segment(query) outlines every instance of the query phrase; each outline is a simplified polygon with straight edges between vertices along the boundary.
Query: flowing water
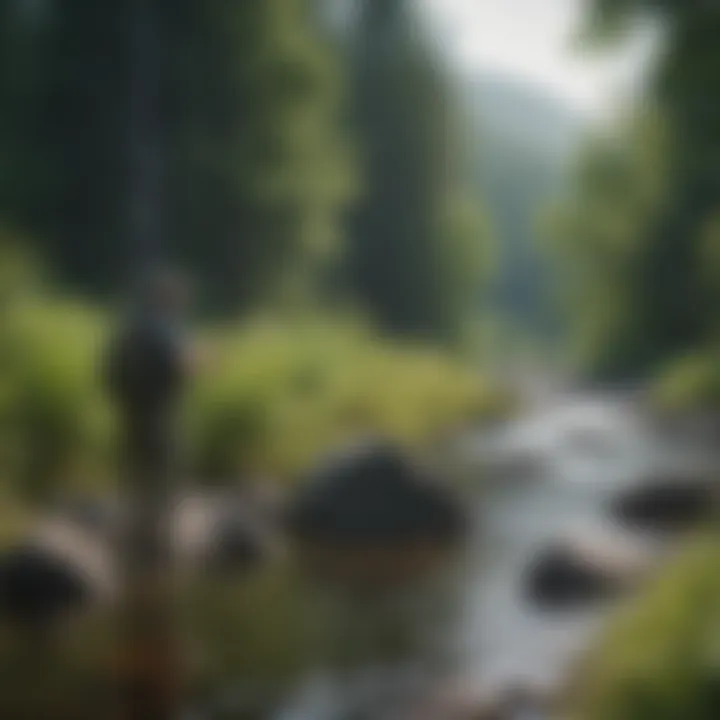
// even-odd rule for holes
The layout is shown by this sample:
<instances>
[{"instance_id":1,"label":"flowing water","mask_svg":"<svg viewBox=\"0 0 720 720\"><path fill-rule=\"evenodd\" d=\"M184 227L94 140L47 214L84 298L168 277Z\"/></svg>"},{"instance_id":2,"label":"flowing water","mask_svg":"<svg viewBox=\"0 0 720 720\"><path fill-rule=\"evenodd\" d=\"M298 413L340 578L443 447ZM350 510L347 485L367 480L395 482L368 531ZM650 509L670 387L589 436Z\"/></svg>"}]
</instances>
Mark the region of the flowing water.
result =
<instances>
[{"instance_id":1,"label":"flowing water","mask_svg":"<svg viewBox=\"0 0 720 720\"><path fill-rule=\"evenodd\" d=\"M476 530L460 569L444 585L443 602L427 605L445 613L417 613L419 593L391 605L360 598L333 601L337 612L325 614L328 632L338 646L354 648L349 631L368 640L381 624L396 626L402 621L415 632L417 642L406 647L404 652L393 652L368 642L365 654L357 652L353 661L341 668L330 652L320 656L316 667L309 670L284 708L275 714L273 720L396 720L406 705L444 677L463 675L476 689L505 687L519 682L554 687L608 616L607 607L560 614L542 612L524 599L521 589L522 576L539 550L560 536L603 534L622 537L624 530L611 524L606 515L606 502L613 494L657 470L680 469L709 461L686 444L656 437L627 400L585 397L546 400L521 419L496 430L471 434L459 440L453 453L477 481ZM519 457L527 458L525 468L515 473L501 473L503 462Z\"/></svg>"}]
</instances>

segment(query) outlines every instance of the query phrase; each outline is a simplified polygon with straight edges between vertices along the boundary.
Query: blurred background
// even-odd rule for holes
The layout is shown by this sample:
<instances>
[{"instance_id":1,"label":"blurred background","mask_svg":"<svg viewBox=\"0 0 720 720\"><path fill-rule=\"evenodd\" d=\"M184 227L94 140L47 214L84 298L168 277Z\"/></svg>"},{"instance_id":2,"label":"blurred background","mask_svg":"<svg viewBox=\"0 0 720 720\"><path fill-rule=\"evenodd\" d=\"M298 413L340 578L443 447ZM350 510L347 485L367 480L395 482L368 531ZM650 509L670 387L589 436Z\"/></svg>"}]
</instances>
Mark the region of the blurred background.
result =
<instances>
[{"instance_id":1,"label":"blurred background","mask_svg":"<svg viewBox=\"0 0 720 720\"><path fill-rule=\"evenodd\" d=\"M186 718L276 720L508 720L532 717L589 720L709 720L720 716L720 587L716 529L720 385L716 312L720 310L720 5L708 0L22 0L0 0L0 717L92 719L122 704L113 680L115 651L121 644L123 527L162 525L157 489L167 512L183 671L172 694ZM141 298L137 279L160 268L173 270L183 350L193 361L181 401L153 425L151 403L128 409L103 387L103 358ZM178 429L173 447L161 440L174 423Z\"/></svg>"}]
</instances>

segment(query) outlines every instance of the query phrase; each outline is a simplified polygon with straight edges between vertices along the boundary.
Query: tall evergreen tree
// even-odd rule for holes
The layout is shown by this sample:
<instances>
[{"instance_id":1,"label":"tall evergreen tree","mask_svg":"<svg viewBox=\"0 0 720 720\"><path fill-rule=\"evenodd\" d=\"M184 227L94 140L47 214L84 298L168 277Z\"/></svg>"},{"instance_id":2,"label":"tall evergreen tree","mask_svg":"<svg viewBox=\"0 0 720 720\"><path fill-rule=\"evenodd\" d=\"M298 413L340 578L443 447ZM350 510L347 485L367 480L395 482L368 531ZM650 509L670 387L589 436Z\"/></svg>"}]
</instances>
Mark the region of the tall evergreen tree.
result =
<instances>
[{"instance_id":1,"label":"tall evergreen tree","mask_svg":"<svg viewBox=\"0 0 720 720\"><path fill-rule=\"evenodd\" d=\"M345 198L348 167L343 160L339 114L340 79L332 59L310 22L314 16L304 0L202 0L183 0L175 4L174 99L173 115L178 119L173 137L172 196L173 233L184 256L212 282L216 302L244 307L266 294L271 284L290 279L303 269L310 272L335 243L337 213Z\"/></svg>"},{"instance_id":2,"label":"tall evergreen tree","mask_svg":"<svg viewBox=\"0 0 720 720\"><path fill-rule=\"evenodd\" d=\"M635 254L617 269L615 285L632 282L634 341L608 333L602 342L606 347L622 345L634 347L632 369L637 372L650 368L665 358L704 344L716 323L706 297L707 289L705 259L706 228L713 223L720 200L720 176L717 171L720 154L720 106L711 86L720 69L720 51L716 42L720 28L720 10L716 3L677 0L594 0L592 31L603 38L610 37L635 13L662 19L665 48L654 70L649 89L650 98L664 116L671 141L665 147L662 171L667 187L662 201L636 227ZM627 198L619 199L614 208L620 215Z\"/></svg>"},{"instance_id":3,"label":"tall evergreen tree","mask_svg":"<svg viewBox=\"0 0 720 720\"><path fill-rule=\"evenodd\" d=\"M460 227L454 204L458 169L455 163L449 92L439 59L434 53L418 23L415 11L407 0L367 0L361 5L351 61L352 110L363 161L364 193L353 219L348 259L350 281L360 299L380 327L389 333L446 339L455 335L478 277L467 271L477 266L475 255L482 243L481 233L465 220Z\"/></svg>"}]
</instances>

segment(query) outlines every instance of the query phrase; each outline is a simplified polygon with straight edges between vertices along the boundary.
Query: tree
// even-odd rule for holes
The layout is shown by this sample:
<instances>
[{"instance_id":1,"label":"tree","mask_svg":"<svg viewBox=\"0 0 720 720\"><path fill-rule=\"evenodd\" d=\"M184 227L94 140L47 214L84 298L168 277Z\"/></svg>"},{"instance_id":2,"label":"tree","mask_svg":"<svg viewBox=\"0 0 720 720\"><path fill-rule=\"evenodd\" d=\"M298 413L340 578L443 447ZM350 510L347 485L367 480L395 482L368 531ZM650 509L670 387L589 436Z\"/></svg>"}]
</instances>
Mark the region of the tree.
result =
<instances>
[{"instance_id":1,"label":"tree","mask_svg":"<svg viewBox=\"0 0 720 720\"><path fill-rule=\"evenodd\" d=\"M308 5L300 0L248 0L243 2L183 0L175 11L174 65L174 153L172 160L173 233L184 256L210 281L217 303L246 307L267 294L268 285L283 281L303 268L309 273L332 249L337 240L336 219L348 193L349 165L344 161L339 120L340 81L328 52L311 26Z\"/></svg>"},{"instance_id":2,"label":"tree","mask_svg":"<svg viewBox=\"0 0 720 720\"><path fill-rule=\"evenodd\" d=\"M669 192L667 166L670 151L667 129L662 117L648 110L615 135L596 138L579 159L571 191L547 218L546 242L564 282L560 292L568 309L574 344L582 365L600 375L615 378L634 376L656 360L659 339L648 330L655 327L658 299L648 286L654 279L647 276L657 250L651 230L665 209Z\"/></svg>"},{"instance_id":3,"label":"tree","mask_svg":"<svg viewBox=\"0 0 720 720\"><path fill-rule=\"evenodd\" d=\"M440 62L426 40L418 20L406 0L370 0L362 5L350 60L352 115L363 157L362 172L364 192L352 220L347 262L349 281L359 299L381 329L392 334L448 340L456 336L479 282L477 271L482 265L483 232L466 213L461 221L455 213L459 177L452 137L451 99ZM463 230L458 233L458 222L462 222Z\"/></svg>"},{"instance_id":4,"label":"tree","mask_svg":"<svg viewBox=\"0 0 720 720\"><path fill-rule=\"evenodd\" d=\"M309 272L335 242L336 220L345 192L345 169L336 120L339 84L329 56L316 36L311 11L304 0L177 0L149 0L143 5L155 19L154 56L148 65L157 68L155 122L164 141L161 151L164 243L194 270L216 309L244 309L274 291L290 270ZM3 134L7 145L18 149L4 160L6 181L0 189L2 204L14 222L33 235L69 284L94 293L103 292L125 278L130 258L128 221L130 100L136 2L78 0L71 3L47 2L25 26L16 44L32 61L16 122ZM143 156L150 159L157 148L148 147ZM4 0L18 8L21 0Z\"/></svg>"},{"instance_id":5,"label":"tree","mask_svg":"<svg viewBox=\"0 0 720 720\"><path fill-rule=\"evenodd\" d=\"M556 284L552 259L539 247L537 222L540 212L564 195L573 158L580 147L585 125L582 119L560 101L539 91L531 84L493 72L476 74L462 86L470 127L475 137L468 149L472 184L476 194L487 206L498 241L491 289L483 303L497 319L502 318L509 330L548 347L559 340L563 330L552 291Z\"/></svg>"},{"instance_id":6,"label":"tree","mask_svg":"<svg viewBox=\"0 0 720 720\"><path fill-rule=\"evenodd\" d=\"M707 225L716 213L720 190L720 177L716 171L720 150L720 107L709 88L720 67L720 55L716 41L720 26L720 11L714 3L691 3L678 0L595 0L592 18L595 35L603 37L612 36L632 14L645 13L661 18L666 26L666 49L655 69L648 95L665 120L672 143L667 147L663 170L667 185L662 204L633 230L639 235L634 244L645 249L631 262L621 264L617 271L615 286L632 283L637 322L632 322L633 344L637 349L633 363L636 370L649 370L665 357L683 353L704 343L715 324L710 307L706 302L703 278L703 236Z\"/></svg>"}]
</instances>

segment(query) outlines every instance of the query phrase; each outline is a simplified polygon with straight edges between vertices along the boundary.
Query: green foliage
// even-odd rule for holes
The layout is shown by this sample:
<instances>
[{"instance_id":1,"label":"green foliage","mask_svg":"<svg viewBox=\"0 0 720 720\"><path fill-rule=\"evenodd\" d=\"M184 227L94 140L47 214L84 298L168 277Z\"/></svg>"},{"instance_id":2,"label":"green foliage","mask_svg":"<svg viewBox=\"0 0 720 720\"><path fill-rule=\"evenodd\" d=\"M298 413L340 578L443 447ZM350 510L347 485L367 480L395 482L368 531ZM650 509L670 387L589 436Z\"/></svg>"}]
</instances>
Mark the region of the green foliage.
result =
<instances>
[{"instance_id":1,"label":"green foliage","mask_svg":"<svg viewBox=\"0 0 720 720\"><path fill-rule=\"evenodd\" d=\"M318 454L334 444L362 432L382 432L408 443L427 443L449 427L485 415L499 416L510 410L510 399L458 364L431 349L382 343L363 330L338 324L280 325L270 323L220 332L209 339L215 358L212 370L200 378L190 403L188 414L198 474L209 481L225 481L249 471L264 471L288 477L309 467Z\"/></svg>"},{"instance_id":2,"label":"green foliage","mask_svg":"<svg viewBox=\"0 0 720 720\"><path fill-rule=\"evenodd\" d=\"M313 26L308 4L299 0L251 0L237 4L218 0L200 3L185 1L173 8L176 26L177 129L172 157L174 171L171 234L181 254L206 281L209 294L218 302L246 308L269 294L268 286L284 285L301 270L311 273L336 250L337 216L352 188L350 167L340 135L339 110L342 87L333 58Z\"/></svg>"},{"instance_id":3,"label":"green foliage","mask_svg":"<svg viewBox=\"0 0 720 720\"><path fill-rule=\"evenodd\" d=\"M337 216L349 191L349 164L344 156L338 118L341 88L333 60L316 31L310 6L303 0L246 0L232 4L223 0L165 2L154 0L143 4L149 17L157 19L156 40L147 57L134 58L144 69L143 80L158 81L144 107L163 136L162 146L143 150L143 158L154 154L163 166L164 189L157 197L167 238L177 260L191 266L213 309L245 309L287 282L287 274L314 273L336 246ZM0 214L36 238L44 257L73 288L107 293L125 280L140 229L129 227L130 139L147 143L130 120L130 52L136 52L134 5L118 1L28 4L18 0L2 0L0 22L12 41L2 44L0 55L0 100L4 100L0 134Z\"/></svg>"},{"instance_id":4,"label":"green foliage","mask_svg":"<svg viewBox=\"0 0 720 720\"><path fill-rule=\"evenodd\" d=\"M355 295L379 328L394 335L455 341L482 285L483 248L488 238L482 223L469 216L468 207L457 200L462 180L457 162L452 112L453 98L439 58L431 48L416 11L404 0L371 0L362 4L350 60L350 84L353 120L362 154L361 170L365 189L352 219L346 270ZM474 255L467 263L470 248Z\"/></svg>"},{"instance_id":5,"label":"green foliage","mask_svg":"<svg viewBox=\"0 0 720 720\"><path fill-rule=\"evenodd\" d=\"M708 323L708 332L714 342L720 337L720 214L714 214L706 223L701 232L699 242L700 283L710 319Z\"/></svg>"},{"instance_id":6,"label":"green foliage","mask_svg":"<svg viewBox=\"0 0 720 720\"><path fill-rule=\"evenodd\" d=\"M99 316L84 307L70 304L35 300L17 306L4 319L2 330L4 350L0 362L0 386L2 390L0 409L0 443L3 453L3 471L12 477L15 489L25 498L35 501L46 499L53 493L71 483L98 482L98 474L107 476L109 465L109 420L96 377L96 355L103 338Z\"/></svg>"},{"instance_id":7,"label":"green foliage","mask_svg":"<svg viewBox=\"0 0 720 720\"><path fill-rule=\"evenodd\" d=\"M707 350L691 354L671 363L661 372L654 384L652 396L655 405L659 410L674 411L706 409L717 409L720 405L720 363L712 351Z\"/></svg>"},{"instance_id":8,"label":"green foliage","mask_svg":"<svg viewBox=\"0 0 720 720\"><path fill-rule=\"evenodd\" d=\"M633 375L647 369L670 352L691 345L689 334L695 327L682 323L686 316L659 310L673 301L690 302L691 291L684 288L683 282L689 282L689 276L669 277L671 265L666 248L653 233L669 197L668 163L673 150L662 114L648 109L615 135L597 138L581 158L577 168L574 189L546 218L545 234L548 250L555 258L563 281L561 296L569 314L577 360L598 374L612 377ZM682 246L674 245L675 268L682 273L684 253ZM660 276L669 283L662 291L658 286Z\"/></svg>"},{"instance_id":9,"label":"green foliage","mask_svg":"<svg viewBox=\"0 0 720 720\"><path fill-rule=\"evenodd\" d=\"M537 222L540 211L561 197L568 184L571 159L578 148L584 127L583 120L561 102L539 92L533 85L500 75L488 74L473 77L464 90L468 107L469 125L476 140L468 146L471 181L476 195L488 209L497 241L494 245L493 274L487 281L488 288L484 298L476 297L491 313L524 334L553 341L561 329L560 312L551 290L558 281L552 261L539 247Z\"/></svg>"},{"instance_id":10,"label":"green foliage","mask_svg":"<svg viewBox=\"0 0 720 720\"><path fill-rule=\"evenodd\" d=\"M410 15L400 12L400 0L368 2L350 64L352 108L346 113L342 65L324 40L315 4L302 0L185 0L144 2L151 41L144 49L134 42L141 17L121 1L27 4L19 0L4 0L0 7L3 42L0 57L0 214L36 239L41 254L73 290L107 293L124 281L131 264L157 240L182 265L191 266L210 311L249 311L263 303L296 305L324 292L323 281L347 258L349 271L340 282L343 297L351 285L360 303L384 331L455 341L477 296L484 265L485 228L470 205L459 201L446 78ZM162 178L162 188L148 187L164 238L147 239L132 207L135 185L131 140ZM347 256L340 230L348 203L359 194L356 164L364 170L364 191ZM138 63L149 92L138 108L129 92L139 85L128 75ZM348 113L353 117L362 163L357 163L345 141ZM133 121L135 109L147 115L152 131Z\"/></svg>"},{"instance_id":11,"label":"green foliage","mask_svg":"<svg viewBox=\"0 0 720 720\"><path fill-rule=\"evenodd\" d=\"M409 443L427 443L450 426L510 410L508 397L450 358L426 347L395 345L380 341L358 326L338 321L306 321L289 324L269 321L204 331L199 340L209 351L209 361L193 385L187 405L188 459L197 478L210 483L228 483L252 472L269 472L288 479L309 467L318 455L336 443L360 432L382 432ZM84 306L37 297L16 304L6 311L0 324L3 351L0 360L0 451L4 479L12 490L35 502L70 487L105 487L116 477L112 419L97 372L98 352L104 347L109 318Z\"/></svg>"},{"instance_id":12,"label":"green foliage","mask_svg":"<svg viewBox=\"0 0 720 720\"><path fill-rule=\"evenodd\" d=\"M577 720L710 720L716 717L720 690L719 638L720 634L720 577L716 571L720 544L716 534L692 544L664 575L647 592L637 603L620 617L585 664L571 703L572 707L568 717Z\"/></svg>"},{"instance_id":13,"label":"green foliage","mask_svg":"<svg viewBox=\"0 0 720 720\"><path fill-rule=\"evenodd\" d=\"M585 214L574 215L591 229L572 228L564 233L576 246L575 259L590 245L586 273L578 272L579 284L587 280L591 295L577 303L588 331L588 354L599 368L609 374L634 374L651 369L659 362L715 340L716 330L715 279L708 276L708 236L717 213L718 179L715 160L720 152L720 107L707 85L720 69L720 56L716 40L720 25L720 15L712 3L689 3L676 0L597 0L589 6L596 33L612 37L635 18L658 18L664 23L664 45L649 85L647 103L656 109L665 126L664 149L643 132L630 135L618 154L606 153L607 159L616 164L615 156L633 172L604 168L608 160L594 161L590 166L601 185L586 178L583 188ZM648 203L640 202L645 189L659 183L665 188ZM606 252L597 258L592 235L599 232L605 236L602 245ZM603 191L602 176L612 194ZM576 273L574 261L569 271Z\"/></svg>"},{"instance_id":14,"label":"green foliage","mask_svg":"<svg viewBox=\"0 0 720 720\"><path fill-rule=\"evenodd\" d=\"M10 306L24 298L33 296L42 285L43 273L38 259L30 249L26 243L21 243L14 234L5 229L0 228L0 312L6 312Z\"/></svg>"},{"instance_id":15,"label":"green foliage","mask_svg":"<svg viewBox=\"0 0 720 720\"><path fill-rule=\"evenodd\" d=\"M290 685L312 661L313 635L308 594L301 581L287 564L281 562L272 564L247 578L236 580L206 578L203 583L191 586L187 603L188 620L200 645L196 650L201 660L198 675L199 693L206 698L219 695L243 684L242 691L260 695L270 687L274 699L290 689Z\"/></svg>"}]
</instances>

